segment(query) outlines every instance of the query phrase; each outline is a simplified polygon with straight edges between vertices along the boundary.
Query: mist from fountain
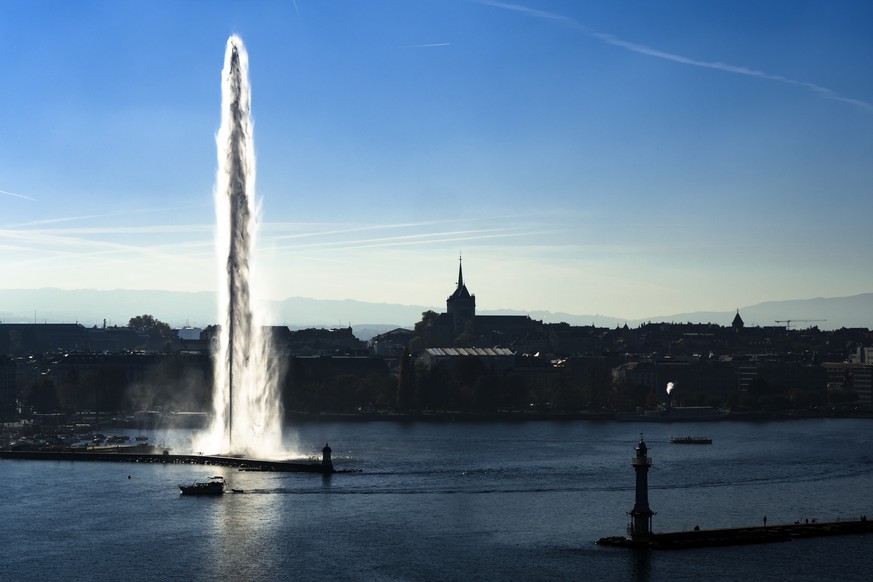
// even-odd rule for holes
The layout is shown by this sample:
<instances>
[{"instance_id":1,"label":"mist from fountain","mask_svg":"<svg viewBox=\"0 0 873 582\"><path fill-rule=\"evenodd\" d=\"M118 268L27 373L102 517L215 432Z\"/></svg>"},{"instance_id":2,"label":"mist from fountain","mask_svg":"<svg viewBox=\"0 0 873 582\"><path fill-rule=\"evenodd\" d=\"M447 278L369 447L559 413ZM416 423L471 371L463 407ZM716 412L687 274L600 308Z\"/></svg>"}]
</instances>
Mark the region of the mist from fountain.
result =
<instances>
[{"instance_id":1,"label":"mist from fountain","mask_svg":"<svg viewBox=\"0 0 873 582\"><path fill-rule=\"evenodd\" d=\"M232 454L265 459L277 459L289 456L282 443L282 413L280 386L284 373L280 359L274 356L269 336L263 332L268 318L254 292L257 288L254 265L254 246L257 208L254 201L255 163L248 77L248 57L241 39L235 35L228 38L222 75L222 122L217 135L218 167L214 194L217 223L216 243L220 264L218 303L219 330L213 348L214 378L213 413L211 426L205 434L196 435L193 443L195 451L210 454Z\"/></svg>"}]
</instances>

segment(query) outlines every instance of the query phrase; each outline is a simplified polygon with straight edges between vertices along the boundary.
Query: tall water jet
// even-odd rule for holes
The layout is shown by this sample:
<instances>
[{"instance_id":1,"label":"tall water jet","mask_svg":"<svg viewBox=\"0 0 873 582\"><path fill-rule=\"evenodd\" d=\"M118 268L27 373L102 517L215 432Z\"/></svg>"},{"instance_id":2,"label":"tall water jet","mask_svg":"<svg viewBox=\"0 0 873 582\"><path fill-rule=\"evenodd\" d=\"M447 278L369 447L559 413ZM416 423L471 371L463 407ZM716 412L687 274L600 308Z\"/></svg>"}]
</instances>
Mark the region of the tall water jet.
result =
<instances>
[{"instance_id":1,"label":"tall water jet","mask_svg":"<svg viewBox=\"0 0 873 582\"><path fill-rule=\"evenodd\" d=\"M259 310L253 291L255 279L253 252L256 208L254 201L255 166L248 77L248 57L241 39L235 35L228 38L222 75L222 123L217 135L218 167L214 194L217 221L216 242L220 264L218 304L220 329L213 351L214 373L213 418L208 434L199 437L195 443L195 449L202 452L241 454L260 458L275 457L282 454L282 416L279 383L282 375L278 358L274 357L268 335L264 333L265 317Z\"/></svg>"}]
</instances>

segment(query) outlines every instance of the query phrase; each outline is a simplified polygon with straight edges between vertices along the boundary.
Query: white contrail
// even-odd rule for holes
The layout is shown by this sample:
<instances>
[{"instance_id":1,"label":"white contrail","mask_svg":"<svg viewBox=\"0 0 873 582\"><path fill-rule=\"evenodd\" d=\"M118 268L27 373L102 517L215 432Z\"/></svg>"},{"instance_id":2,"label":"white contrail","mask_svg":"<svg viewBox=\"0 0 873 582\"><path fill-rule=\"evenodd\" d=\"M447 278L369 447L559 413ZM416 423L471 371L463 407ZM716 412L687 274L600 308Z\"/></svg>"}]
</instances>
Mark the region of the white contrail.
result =
<instances>
[{"instance_id":1,"label":"white contrail","mask_svg":"<svg viewBox=\"0 0 873 582\"><path fill-rule=\"evenodd\" d=\"M407 45L403 48L423 48L440 47L451 46L452 43L445 42L447 43L439 43L419 44Z\"/></svg>"},{"instance_id":2,"label":"white contrail","mask_svg":"<svg viewBox=\"0 0 873 582\"><path fill-rule=\"evenodd\" d=\"M633 52L682 64L789 84L805 88L825 98L849 104L873 111L873 104L861 100L843 96L826 87L812 83L793 79L779 75L772 74L746 67L715 61L703 61L656 49L624 40L607 33L603 33L582 24L570 17L521 5L494 0L479 0L480 3L533 16L538 18L555 21L580 31L592 38L604 43Z\"/></svg>"},{"instance_id":3,"label":"white contrail","mask_svg":"<svg viewBox=\"0 0 873 582\"><path fill-rule=\"evenodd\" d=\"M198 204L173 207L159 208L147 208L106 213L102 214L80 215L61 217L43 219L30 221L13 225L6 225L9 227L24 227L66 222L72 222L85 220L102 219L123 216L169 212L175 212L181 210L204 207ZM26 198L25 196L17 195Z\"/></svg>"},{"instance_id":4,"label":"white contrail","mask_svg":"<svg viewBox=\"0 0 873 582\"><path fill-rule=\"evenodd\" d=\"M85 215L81 216L61 217L58 218L44 219L26 222L8 226L18 228L68 222L98 218L98 215Z\"/></svg>"},{"instance_id":5,"label":"white contrail","mask_svg":"<svg viewBox=\"0 0 873 582\"><path fill-rule=\"evenodd\" d=\"M8 196L27 200L36 202L36 199L25 195L7 191L3 190L0 190L0 194Z\"/></svg>"},{"instance_id":6,"label":"white contrail","mask_svg":"<svg viewBox=\"0 0 873 582\"><path fill-rule=\"evenodd\" d=\"M68 234L85 235L105 235L109 234L126 235L151 234L159 235L168 234L190 234L211 233L214 229L209 225L159 225L136 226L106 226L84 227L60 228L43 229L42 232L47 232L64 235ZM40 232L40 229L31 229L32 232Z\"/></svg>"},{"instance_id":7,"label":"white contrail","mask_svg":"<svg viewBox=\"0 0 873 582\"><path fill-rule=\"evenodd\" d=\"M291 229L314 228L322 228L326 230L312 230L305 232L296 232L292 234L282 234L274 236L275 240L286 239L292 239L364 232L397 230L402 229L419 229L423 227L472 222L476 219L461 219L459 220L438 220L385 224L358 225L350 226L332 223L268 223L262 230L273 232Z\"/></svg>"},{"instance_id":8,"label":"white contrail","mask_svg":"<svg viewBox=\"0 0 873 582\"><path fill-rule=\"evenodd\" d=\"M307 243L295 245L283 245L275 248L283 250L294 250L319 248L332 249L351 249L418 245L431 244L443 244L451 242L506 238L514 238L546 234L553 231L525 231L505 232L512 229L496 229L492 230L441 232L361 239L328 241Z\"/></svg>"}]
</instances>

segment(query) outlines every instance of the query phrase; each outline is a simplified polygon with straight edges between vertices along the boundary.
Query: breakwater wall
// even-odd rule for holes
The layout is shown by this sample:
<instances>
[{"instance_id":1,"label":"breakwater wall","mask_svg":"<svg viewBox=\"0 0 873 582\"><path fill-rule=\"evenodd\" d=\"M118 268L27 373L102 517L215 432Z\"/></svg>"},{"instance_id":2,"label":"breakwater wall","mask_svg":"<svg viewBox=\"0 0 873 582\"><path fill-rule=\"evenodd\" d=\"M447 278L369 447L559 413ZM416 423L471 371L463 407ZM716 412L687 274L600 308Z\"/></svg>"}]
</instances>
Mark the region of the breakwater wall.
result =
<instances>
[{"instance_id":1,"label":"breakwater wall","mask_svg":"<svg viewBox=\"0 0 873 582\"><path fill-rule=\"evenodd\" d=\"M794 539L840 535L858 535L873 533L873 522L863 518L858 520L816 523L792 524L662 533L653 534L644 539L631 540L621 536L603 538L597 541L598 545L616 547L660 550L665 549L681 549L782 542L790 541Z\"/></svg>"},{"instance_id":2,"label":"breakwater wall","mask_svg":"<svg viewBox=\"0 0 873 582\"><path fill-rule=\"evenodd\" d=\"M0 451L0 459L64 461L116 462L139 463L185 464L227 467L250 471L287 472L299 472L329 474L338 472L331 466L316 462L309 463L256 460L230 456L188 455L162 454L135 452L84 452L62 451Z\"/></svg>"}]
</instances>

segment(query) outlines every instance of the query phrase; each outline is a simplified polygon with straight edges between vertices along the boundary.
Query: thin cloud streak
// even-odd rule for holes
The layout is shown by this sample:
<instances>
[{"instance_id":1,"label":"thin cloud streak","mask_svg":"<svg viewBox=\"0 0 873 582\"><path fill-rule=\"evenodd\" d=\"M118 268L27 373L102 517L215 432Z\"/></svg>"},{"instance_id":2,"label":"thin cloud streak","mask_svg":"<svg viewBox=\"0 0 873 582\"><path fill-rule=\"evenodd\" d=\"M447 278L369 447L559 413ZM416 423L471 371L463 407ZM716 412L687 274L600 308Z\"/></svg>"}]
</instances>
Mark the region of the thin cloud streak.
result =
<instances>
[{"instance_id":1,"label":"thin cloud streak","mask_svg":"<svg viewBox=\"0 0 873 582\"><path fill-rule=\"evenodd\" d=\"M273 237L278 240L304 238L310 237L384 230L391 230L407 228L418 228L446 224L453 221L441 220L391 224L380 224L360 226L339 227L332 223L267 223L258 227L260 232L271 232L282 228L321 227L330 227L330 230L325 230L278 235ZM460 222L470 222L474 219L465 219Z\"/></svg>"},{"instance_id":2,"label":"thin cloud streak","mask_svg":"<svg viewBox=\"0 0 873 582\"><path fill-rule=\"evenodd\" d=\"M8 226L8 228L19 228L67 222L73 222L81 220L86 220L100 217L97 215L84 215L86 216L65 217L32 221Z\"/></svg>"},{"instance_id":3,"label":"thin cloud streak","mask_svg":"<svg viewBox=\"0 0 873 582\"><path fill-rule=\"evenodd\" d=\"M214 230L214 225L149 225L145 226L106 226L90 227L22 230L12 229L0 231L1 232L24 232L63 235L97 235L116 234L120 235L135 234L199 234L205 232L210 232Z\"/></svg>"},{"instance_id":4,"label":"thin cloud streak","mask_svg":"<svg viewBox=\"0 0 873 582\"><path fill-rule=\"evenodd\" d=\"M0 194L2 194L11 197L37 202L35 198L29 196L8 191L0 189Z\"/></svg>"},{"instance_id":5,"label":"thin cloud streak","mask_svg":"<svg viewBox=\"0 0 873 582\"><path fill-rule=\"evenodd\" d=\"M570 17L536 9L521 5L508 3L497 0L478 0L483 4L532 16L538 18L554 21L580 31L592 38L609 45L624 49L631 52L682 64L788 84L804 88L824 98L853 105L873 112L873 104L862 100L843 96L826 87L812 83L789 78L746 67L715 61L703 61L664 51L624 40L611 34L600 32L581 23Z\"/></svg>"},{"instance_id":6,"label":"thin cloud streak","mask_svg":"<svg viewBox=\"0 0 873 582\"><path fill-rule=\"evenodd\" d=\"M198 205L158 208L148 208L133 210L128 210L103 214L72 216L45 219L26 222L13 225L7 225L7 228L16 228L66 222L71 222L87 220L112 218L122 216L132 216L146 214L151 214L165 212L174 212L187 209L205 207L205 205Z\"/></svg>"},{"instance_id":7,"label":"thin cloud streak","mask_svg":"<svg viewBox=\"0 0 873 582\"><path fill-rule=\"evenodd\" d=\"M145 246L106 241L97 241L86 238L61 235L52 232L34 231L0 230L0 238L5 246L14 246L19 254L32 253L49 254L55 256L74 256L79 258L113 254L128 254L166 258L178 258L183 256L179 251L183 248L214 248L214 242L210 240L183 242L176 241L164 244ZM197 253L203 255L207 253Z\"/></svg>"},{"instance_id":8,"label":"thin cloud streak","mask_svg":"<svg viewBox=\"0 0 873 582\"><path fill-rule=\"evenodd\" d=\"M44 228L0 228L0 248L11 250L17 255L40 255L52 257L74 257L82 258L125 254L168 258L197 255L204 256L214 254L213 224L188 224L182 225L109 226ZM499 238L520 238L557 232L554 228L532 232L529 225L514 225L486 228L475 228L476 219L457 220L440 220L347 227L329 223L274 223L259 226L262 249L267 252L307 249L347 249L429 244L438 244ZM166 236L171 235L194 235L194 240L173 240L159 244L145 245L126 242L142 235ZM422 228L469 223L474 228L421 232ZM289 228L312 228L313 226L332 227L321 231L290 234L275 234ZM81 220L86 217L67 217L38 222L44 224ZM375 236L347 239L346 235L358 235L372 232ZM313 242L301 244L290 243L307 239ZM402 231L392 236L387 233ZM112 239L95 238L108 236ZM412 233L401 233L411 229Z\"/></svg>"}]
</instances>

